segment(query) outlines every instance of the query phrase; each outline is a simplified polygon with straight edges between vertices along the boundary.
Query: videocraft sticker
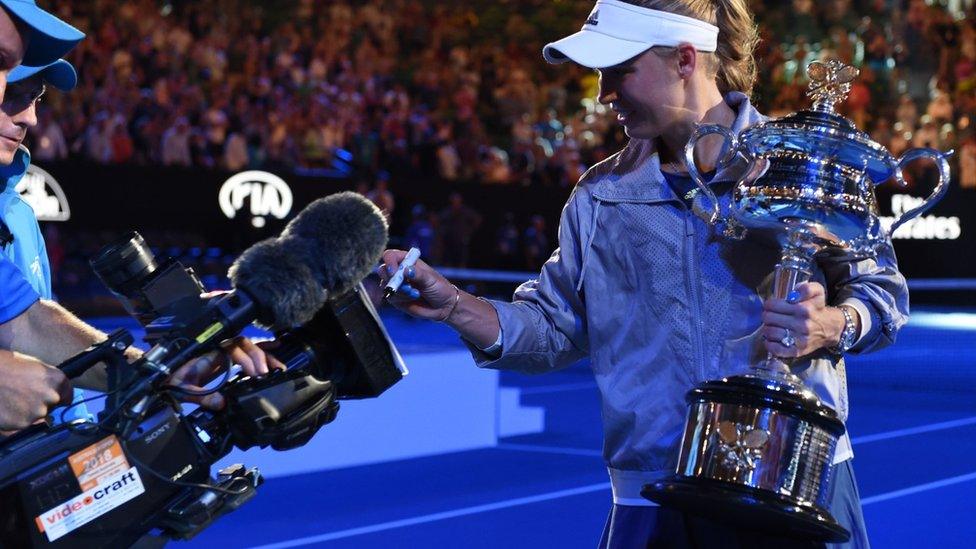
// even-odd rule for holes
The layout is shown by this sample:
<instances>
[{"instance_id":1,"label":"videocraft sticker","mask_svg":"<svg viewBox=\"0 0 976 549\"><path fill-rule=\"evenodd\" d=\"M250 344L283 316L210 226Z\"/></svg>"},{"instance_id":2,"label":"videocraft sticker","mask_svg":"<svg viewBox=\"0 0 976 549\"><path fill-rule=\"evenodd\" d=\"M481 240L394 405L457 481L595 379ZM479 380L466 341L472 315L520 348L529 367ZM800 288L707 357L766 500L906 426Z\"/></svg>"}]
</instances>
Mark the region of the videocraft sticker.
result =
<instances>
[{"instance_id":1,"label":"videocraft sticker","mask_svg":"<svg viewBox=\"0 0 976 549\"><path fill-rule=\"evenodd\" d=\"M52 542L77 529L145 492L138 470L134 467L129 467L118 441L113 435L69 457L69 461L83 491L81 494L44 512L35 518L35 522L40 531Z\"/></svg>"}]
</instances>

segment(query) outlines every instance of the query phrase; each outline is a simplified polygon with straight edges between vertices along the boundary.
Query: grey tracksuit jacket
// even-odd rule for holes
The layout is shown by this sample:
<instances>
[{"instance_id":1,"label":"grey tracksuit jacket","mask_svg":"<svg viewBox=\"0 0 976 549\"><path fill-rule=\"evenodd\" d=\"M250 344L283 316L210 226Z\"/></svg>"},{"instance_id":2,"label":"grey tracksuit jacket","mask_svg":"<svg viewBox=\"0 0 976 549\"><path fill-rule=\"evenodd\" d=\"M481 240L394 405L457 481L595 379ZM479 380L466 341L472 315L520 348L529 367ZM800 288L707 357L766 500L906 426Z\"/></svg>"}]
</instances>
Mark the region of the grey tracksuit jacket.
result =
<instances>
[{"instance_id":1,"label":"grey tracksuit jacket","mask_svg":"<svg viewBox=\"0 0 976 549\"><path fill-rule=\"evenodd\" d=\"M638 492L644 484L674 471L687 408L683 394L702 381L740 373L766 355L759 335L763 297L767 294L780 249L751 238L737 242L723 238L705 220L703 196L697 196L691 210L671 190L661 174L659 159L650 141L632 140L623 150L589 170L578 183L562 212L557 248L536 279L519 286L512 302L491 301L500 318L502 349L499 357L471 348L478 366L534 373L553 371L589 356L602 401L605 455L617 504L648 505ZM908 315L908 291L889 240L875 259L855 259L839 252L817 259L812 279L827 288L828 304L849 303L862 315L862 334L851 352L869 352L892 343ZM822 350L795 362L794 371L846 420L848 407L843 359ZM724 99L738 114L732 129L735 133L763 119L743 94L731 93ZM736 181L744 166L740 161L718 172L710 184ZM847 434L838 443L834 463L853 457ZM719 198L728 208L728 191Z\"/></svg>"}]
</instances>

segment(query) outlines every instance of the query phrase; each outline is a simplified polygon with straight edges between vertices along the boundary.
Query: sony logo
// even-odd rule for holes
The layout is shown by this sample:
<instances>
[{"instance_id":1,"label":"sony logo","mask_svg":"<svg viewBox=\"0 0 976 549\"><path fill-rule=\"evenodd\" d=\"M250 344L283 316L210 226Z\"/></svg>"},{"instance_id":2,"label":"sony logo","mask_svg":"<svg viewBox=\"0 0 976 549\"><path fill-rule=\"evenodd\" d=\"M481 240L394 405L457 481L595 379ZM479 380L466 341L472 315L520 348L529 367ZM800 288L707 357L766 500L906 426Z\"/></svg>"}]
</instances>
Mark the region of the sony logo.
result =
<instances>
[{"instance_id":1,"label":"sony logo","mask_svg":"<svg viewBox=\"0 0 976 549\"><path fill-rule=\"evenodd\" d=\"M145 444L151 444L153 441L171 428L171 424L165 423L152 432L143 438Z\"/></svg>"}]
</instances>

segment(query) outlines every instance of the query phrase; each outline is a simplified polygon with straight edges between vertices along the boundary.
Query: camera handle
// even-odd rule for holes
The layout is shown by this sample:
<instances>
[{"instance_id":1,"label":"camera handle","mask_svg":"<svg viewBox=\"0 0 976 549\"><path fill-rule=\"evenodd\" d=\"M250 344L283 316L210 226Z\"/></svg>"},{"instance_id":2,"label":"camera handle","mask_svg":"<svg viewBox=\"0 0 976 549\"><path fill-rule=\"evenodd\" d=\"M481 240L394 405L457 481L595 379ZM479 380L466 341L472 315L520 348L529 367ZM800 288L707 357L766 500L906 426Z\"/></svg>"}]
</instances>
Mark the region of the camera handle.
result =
<instances>
[{"instance_id":1,"label":"camera handle","mask_svg":"<svg viewBox=\"0 0 976 549\"><path fill-rule=\"evenodd\" d=\"M117 367L125 364L124 352L134 341L133 336L126 330L120 329L115 331L104 341L93 345L61 363L58 367L69 379L75 379L100 362L104 362L110 367Z\"/></svg>"},{"instance_id":2,"label":"camera handle","mask_svg":"<svg viewBox=\"0 0 976 549\"><path fill-rule=\"evenodd\" d=\"M134 337L126 330L120 329L111 333L105 341L94 345L61 363L58 367L69 379L74 379L80 376L99 363L105 363L107 367L108 398L105 408L109 410L114 409L117 404L117 396L114 391L120 386L127 362L124 355L124 350L134 343Z\"/></svg>"}]
</instances>

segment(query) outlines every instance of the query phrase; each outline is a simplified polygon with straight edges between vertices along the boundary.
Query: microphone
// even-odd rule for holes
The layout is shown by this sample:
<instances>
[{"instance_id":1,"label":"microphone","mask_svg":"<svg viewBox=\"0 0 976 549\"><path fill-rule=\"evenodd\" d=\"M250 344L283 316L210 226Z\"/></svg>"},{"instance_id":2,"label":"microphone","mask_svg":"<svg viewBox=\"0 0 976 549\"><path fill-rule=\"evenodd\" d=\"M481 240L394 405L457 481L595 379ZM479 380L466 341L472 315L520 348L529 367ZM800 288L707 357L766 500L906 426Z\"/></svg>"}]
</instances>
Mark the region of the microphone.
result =
<instances>
[{"instance_id":1,"label":"microphone","mask_svg":"<svg viewBox=\"0 0 976 549\"><path fill-rule=\"evenodd\" d=\"M197 316L179 323L181 328L169 334L144 356L159 370L165 372L228 338L235 336L252 321L276 331L299 326L312 320L330 297L341 295L350 290L369 274L385 247L387 232L385 219L375 205L359 195L346 192L319 199L304 209L287 227L280 237L264 240L245 250L232 265L228 274L234 287L232 291L210 299Z\"/></svg>"},{"instance_id":2,"label":"microphone","mask_svg":"<svg viewBox=\"0 0 976 549\"><path fill-rule=\"evenodd\" d=\"M328 299L348 292L370 273L385 248L387 240L387 226L385 218L373 203L356 193L342 192L318 199L302 210L287 226L280 237L263 241L246 250L232 265L228 274L234 287L243 290L259 304L259 324L287 329L308 322Z\"/></svg>"},{"instance_id":3,"label":"microphone","mask_svg":"<svg viewBox=\"0 0 976 549\"><path fill-rule=\"evenodd\" d=\"M262 241L245 250L232 265L228 273L234 287L232 291L210 299L194 314L179 319L165 318L171 328L137 363L137 367L149 372L126 389L128 397L148 392L181 365L206 352L217 348L222 341L235 336L254 321L278 331L304 324L313 319L329 297L347 292L367 276L381 255L386 243L387 229L385 220L374 204L353 193L340 193L314 201L295 217L280 237ZM124 410L124 433L134 428L145 414L149 397L146 393L136 404Z\"/></svg>"},{"instance_id":4,"label":"microphone","mask_svg":"<svg viewBox=\"0 0 976 549\"><path fill-rule=\"evenodd\" d=\"M293 254L303 256L319 283L331 296L338 296L348 291L368 275L377 263L387 245L387 222L381 211L370 201L361 195L351 192L341 192L316 200L300 212L286 227L282 234L283 243Z\"/></svg>"},{"instance_id":5,"label":"microphone","mask_svg":"<svg viewBox=\"0 0 976 549\"><path fill-rule=\"evenodd\" d=\"M308 254L294 252L302 248L301 243L295 243L293 238L272 238L260 242L247 249L237 258L228 271L228 275L236 291L243 291L258 304L256 315L258 323L265 327L285 328L302 324L311 319L326 301L327 292L316 278L307 262Z\"/></svg>"}]
</instances>

